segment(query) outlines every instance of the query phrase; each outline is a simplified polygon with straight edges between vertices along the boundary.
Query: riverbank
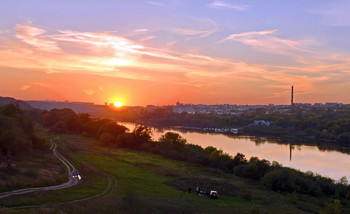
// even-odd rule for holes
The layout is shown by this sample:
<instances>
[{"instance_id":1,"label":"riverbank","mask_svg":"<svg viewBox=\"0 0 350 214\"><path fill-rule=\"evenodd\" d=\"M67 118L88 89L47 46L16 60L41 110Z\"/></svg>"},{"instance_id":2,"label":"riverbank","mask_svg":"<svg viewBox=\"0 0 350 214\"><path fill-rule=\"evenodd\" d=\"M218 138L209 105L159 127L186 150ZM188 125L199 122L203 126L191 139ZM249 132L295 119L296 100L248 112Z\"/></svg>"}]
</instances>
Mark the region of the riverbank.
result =
<instances>
[{"instance_id":1,"label":"riverbank","mask_svg":"<svg viewBox=\"0 0 350 214\"><path fill-rule=\"evenodd\" d=\"M235 156L239 152L245 154L248 159L254 156L271 161L276 161L280 163L284 166L295 168L305 172L310 171L339 180L341 177L346 176L350 179L350 170L347 166L350 164L347 149L340 150L332 144L325 143L316 145L312 142L308 142L292 143L292 141L283 141L286 139L278 138L271 139L264 137L256 136L230 135L226 135L218 133L207 133L199 131L187 129L159 128L152 128L153 136L153 140L157 140L160 136L169 131L178 133L186 139L188 143L199 145L203 147L213 146L223 150L223 152ZM128 123L119 122L119 124L126 126L131 130L135 128L135 123ZM335 159L338 164L333 164Z\"/></svg>"},{"instance_id":2,"label":"riverbank","mask_svg":"<svg viewBox=\"0 0 350 214\"><path fill-rule=\"evenodd\" d=\"M140 122L154 126L162 127L179 126L183 126L199 128L234 129L240 129L238 134L251 135L259 135L268 137L273 136L283 136L288 138L307 139L311 138L318 141L325 140L335 144L350 144L350 108L344 106L338 109L326 108L295 108L288 112L280 112L271 110L256 109L233 115L231 114L212 114L195 113L197 114L177 113L173 112L171 108L161 108L157 110L141 111L132 111L127 109L120 111L110 112L109 118L126 121Z\"/></svg>"}]
</instances>

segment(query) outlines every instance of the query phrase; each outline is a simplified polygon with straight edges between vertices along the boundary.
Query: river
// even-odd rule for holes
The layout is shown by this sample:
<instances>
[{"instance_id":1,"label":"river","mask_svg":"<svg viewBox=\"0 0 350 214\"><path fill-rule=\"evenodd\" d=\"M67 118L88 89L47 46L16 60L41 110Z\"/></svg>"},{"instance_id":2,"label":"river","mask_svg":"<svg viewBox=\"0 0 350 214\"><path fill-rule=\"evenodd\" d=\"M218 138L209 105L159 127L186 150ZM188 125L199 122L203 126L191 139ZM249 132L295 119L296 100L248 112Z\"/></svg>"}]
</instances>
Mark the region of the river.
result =
<instances>
[{"instance_id":1,"label":"river","mask_svg":"<svg viewBox=\"0 0 350 214\"><path fill-rule=\"evenodd\" d=\"M188 143L200 145L204 148L208 146L212 146L222 150L224 152L234 156L239 152L244 154L248 160L253 156L271 161L276 161L285 166L301 170L302 172L310 171L338 180L343 176L350 178L350 158L349 154L342 153L338 151L328 151L320 150L316 145L295 145L276 143L276 141L255 139L251 137L241 137L229 136L217 133L207 133L167 128L169 129L152 129L153 135L153 139L158 139L163 134L168 131L177 132L187 139ZM132 131L135 125L134 123L119 122L117 123L127 127Z\"/></svg>"}]
</instances>

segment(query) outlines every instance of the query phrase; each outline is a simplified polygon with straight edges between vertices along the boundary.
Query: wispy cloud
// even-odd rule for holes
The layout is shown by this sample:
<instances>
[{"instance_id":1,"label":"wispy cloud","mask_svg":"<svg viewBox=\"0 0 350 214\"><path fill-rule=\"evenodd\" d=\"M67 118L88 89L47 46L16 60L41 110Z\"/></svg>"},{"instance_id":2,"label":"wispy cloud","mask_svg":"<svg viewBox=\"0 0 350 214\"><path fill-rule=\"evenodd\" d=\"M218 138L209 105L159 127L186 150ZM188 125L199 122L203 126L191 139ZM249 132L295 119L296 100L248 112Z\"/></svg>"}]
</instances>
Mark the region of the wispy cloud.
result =
<instances>
[{"instance_id":1,"label":"wispy cloud","mask_svg":"<svg viewBox=\"0 0 350 214\"><path fill-rule=\"evenodd\" d=\"M169 42L165 45L169 46L172 46L176 44L178 42L176 41L171 41L173 42Z\"/></svg>"},{"instance_id":2,"label":"wispy cloud","mask_svg":"<svg viewBox=\"0 0 350 214\"><path fill-rule=\"evenodd\" d=\"M256 36L261 36L271 34L277 31L277 30L274 29L274 30L255 31L246 32L237 34L232 34L223 40L219 41L222 42L223 42L227 40L236 40L248 38L249 39Z\"/></svg>"},{"instance_id":3,"label":"wispy cloud","mask_svg":"<svg viewBox=\"0 0 350 214\"><path fill-rule=\"evenodd\" d=\"M236 10L241 11L247 10L249 6L247 5L242 5L232 4L221 1L215 1L211 3L206 5L208 7L212 8L221 9L225 8L232 9Z\"/></svg>"},{"instance_id":4,"label":"wispy cloud","mask_svg":"<svg viewBox=\"0 0 350 214\"><path fill-rule=\"evenodd\" d=\"M163 6L163 3L158 2L154 1L148 1L146 2L152 5L159 6Z\"/></svg>"},{"instance_id":5,"label":"wispy cloud","mask_svg":"<svg viewBox=\"0 0 350 214\"><path fill-rule=\"evenodd\" d=\"M43 38L46 31L29 25L17 25L15 31L16 29L16 37L26 43L40 50L50 52L59 52L61 49L58 47L56 42L48 40Z\"/></svg>"},{"instance_id":6,"label":"wispy cloud","mask_svg":"<svg viewBox=\"0 0 350 214\"><path fill-rule=\"evenodd\" d=\"M144 33L148 32L148 29L142 28L140 29L135 29L134 32L140 33Z\"/></svg>"},{"instance_id":7,"label":"wispy cloud","mask_svg":"<svg viewBox=\"0 0 350 214\"><path fill-rule=\"evenodd\" d=\"M226 38L218 42L220 43L229 40L237 41L250 46L260 48L263 50L268 51L277 52L275 53L280 53L286 49L298 49L300 45L300 42L292 40L278 38L278 37L271 35L276 33L278 31L274 29L274 30L253 31L236 34L232 34Z\"/></svg>"},{"instance_id":8,"label":"wispy cloud","mask_svg":"<svg viewBox=\"0 0 350 214\"><path fill-rule=\"evenodd\" d=\"M144 37L138 40L140 42L151 40L157 37L153 36L146 36L148 37Z\"/></svg>"},{"instance_id":9,"label":"wispy cloud","mask_svg":"<svg viewBox=\"0 0 350 214\"><path fill-rule=\"evenodd\" d=\"M30 88L32 86L30 85L22 85L20 89L22 90L26 90Z\"/></svg>"},{"instance_id":10,"label":"wispy cloud","mask_svg":"<svg viewBox=\"0 0 350 214\"><path fill-rule=\"evenodd\" d=\"M217 31L217 29L203 30L186 29L180 28L174 28L170 30L176 34L186 36L200 36L198 37L203 38L209 36L215 32Z\"/></svg>"},{"instance_id":11,"label":"wispy cloud","mask_svg":"<svg viewBox=\"0 0 350 214\"><path fill-rule=\"evenodd\" d=\"M96 92L90 89L86 89L85 91L84 89L84 93L87 95L91 95L95 93Z\"/></svg>"},{"instance_id":12,"label":"wispy cloud","mask_svg":"<svg viewBox=\"0 0 350 214\"><path fill-rule=\"evenodd\" d=\"M283 55L288 56L294 58L297 62L302 63L306 63L310 58L307 60L304 58L310 56L315 59L318 53L311 48L316 45L317 45L317 41L310 39L296 40L284 39L275 35L279 32L275 29L272 30L254 31L245 32L236 34L232 34L222 40L218 41L218 43L222 43L229 40L236 41L241 43L252 47L260 51L275 54Z\"/></svg>"}]
</instances>

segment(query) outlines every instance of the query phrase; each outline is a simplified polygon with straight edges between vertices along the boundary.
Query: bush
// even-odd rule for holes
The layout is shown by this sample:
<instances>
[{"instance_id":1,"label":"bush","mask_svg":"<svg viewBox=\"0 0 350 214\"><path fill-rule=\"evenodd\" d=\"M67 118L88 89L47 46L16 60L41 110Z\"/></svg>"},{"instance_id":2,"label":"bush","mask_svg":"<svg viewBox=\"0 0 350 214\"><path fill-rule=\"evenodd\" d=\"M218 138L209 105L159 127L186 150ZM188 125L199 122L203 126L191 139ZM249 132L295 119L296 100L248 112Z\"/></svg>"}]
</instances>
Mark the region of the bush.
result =
<instances>
[{"instance_id":1,"label":"bush","mask_svg":"<svg viewBox=\"0 0 350 214\"><path fill-rule=\"evenodd\" d=\"M342 207L339 200L335 200L334 202L327 205L320 213L323 214L341 214L342 212Z\"/></svg>"},{"instance_id":2,"label":"bush","mask_svg":"<svg viewBox=\"0 0 350 214\"><path fill-rule=\"evenodd\" d=\"M292 173L290 169L286 169L282 168L283 169L278 169L270 172L265 175L262 180L262 184L271 189L274 191L281 191L292 192L296 189L297 189L295 185L295 174Z\"/></svg>"},{"instance_id":3,"label":"bush","mask_svg":"<svg viewBox=\"0 0 350 214\"><path fill-rule=\"evenodd\" d=\"M115 141L115 137L111 134L107 132L103 132L100 136L99 140L100 140L102 144L106 145L110 145L114 143Z\"/></svg>"}]
</instances>

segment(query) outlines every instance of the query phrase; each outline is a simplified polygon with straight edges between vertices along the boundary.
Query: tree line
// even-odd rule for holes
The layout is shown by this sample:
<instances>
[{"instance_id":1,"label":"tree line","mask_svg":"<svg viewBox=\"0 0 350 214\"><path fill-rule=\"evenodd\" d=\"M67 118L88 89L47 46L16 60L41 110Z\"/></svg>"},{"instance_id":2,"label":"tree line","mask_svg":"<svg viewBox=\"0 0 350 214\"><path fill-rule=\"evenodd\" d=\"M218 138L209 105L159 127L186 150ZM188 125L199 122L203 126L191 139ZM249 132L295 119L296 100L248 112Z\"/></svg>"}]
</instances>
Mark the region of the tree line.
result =
<instances>
[{"instance_id":1,"label":"tree line","mask_svg":"<svg viewBox=\"0 0 350 214\"><path fill-rule=\"evenodd\" d=\"M32 110L32 115L42 115L40 121L53 132L58 133L70 133L93 137L105 146L110 146L148 152L158 154L171 159L185 161L216 168L259 183L271 190L285 192L294 192L316 196L330 196L337 198L350 199L350 188L345 177L338 182L311 172L304 173L293 169L281 166L279 163L253 157L247 160L244 154L238 153L233 157L218 149L211 146L204 148L200 146L188 143L183 137L176 133L170 132L166 133L156 140L152 140L152 133L149 127L142 125L136 126L134 130L130 131L124 126L117 124L114 120L92 118L87 114L77 114L69 109L54 109L48 112L37 110Z\"/></svg>"},{"instance_id":2,"label":"tree line","mask_svg":"<svg viewBox=\"0 0 350 214\"><path fill-rule=\"evenodd\" d=\"M45 148L45 140L38 137L35 133L33 123L28 117L19 107L18 103L13 103L0 107L0 148L2 155L6 155L10 150L12 155L23 154L30 152L30 150L34 148L39 149Z\"/></svg>"}]
</instances>

